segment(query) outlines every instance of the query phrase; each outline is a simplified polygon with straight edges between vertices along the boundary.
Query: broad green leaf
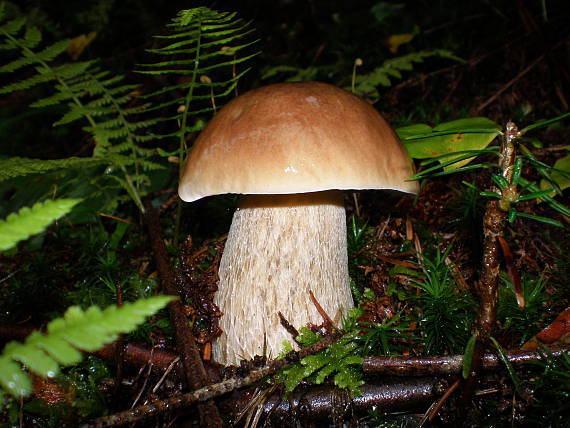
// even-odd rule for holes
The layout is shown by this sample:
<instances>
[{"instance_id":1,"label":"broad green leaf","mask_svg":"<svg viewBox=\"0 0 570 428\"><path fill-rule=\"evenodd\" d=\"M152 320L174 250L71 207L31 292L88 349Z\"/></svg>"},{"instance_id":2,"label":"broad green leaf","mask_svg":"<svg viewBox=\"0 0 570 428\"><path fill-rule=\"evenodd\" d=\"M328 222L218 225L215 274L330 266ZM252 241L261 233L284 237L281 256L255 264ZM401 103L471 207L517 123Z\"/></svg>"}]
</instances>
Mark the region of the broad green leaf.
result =
<instances>
[{"instance_id":1,"label":"broad green leaf","mask_svg":"<svg viewBox=\"0 0 570 428\"><path fill-rule=\"evenodd\" d=\"M429 126L422 124L414 125L398 129L397 132L404 143L409 154L412 158L421 159L432 158L460 151L471 150L481 150L487 147L500 132L500 126L494 122L484 117L468 118L442 123L429 131ZM475 157L471 157L443 167L446 171L459 168L469 163ZM441 164L460 157L451 155L440 159Z\"/></svg>"},{"instance_id":2,"label":"broad green leaf","mask_svg":"<svg viewBox=\"0 0 570 428\"><path fill-rule=\"evenodd\" d=\"M415 124L407 126L398 128L397 127L396 132L401 140L407 143L406 140L412 137L423 136L430 134L433 128L425 124Z\"/></svg>"},{"instance_id":3,"label":"broad green leaf","mask_svg":"<svg viewBox=\"0 0 570 428\"><path fill-rule=\"evenodd\" d=\"M562 173L553 170L550 174L550 178L556 183L561 190L563 190L570 187L570 178ZM570 155L568 155L558 160L557 160L553 166L553 168L570 174ZM547 180L543 179L540 183L540 188L544 190L552 188L551 184Z\"/></svg>"},{"instance_id":4,"label":"broad green leaf","mask_svg":"<svg viewBox=\"0 0 570 428\"><path fill-rule=\"evenodd\" d=\"M80 199L56 199L34 204L31 208L27 207L22 208L18 213L12 213L4 220L0 220L0 251L4 251L13 247L20 241L28 238L32 235L39 233L46 229L53 221L69 213L75 205L81 201Z\"/></svg>"}]
</instances>

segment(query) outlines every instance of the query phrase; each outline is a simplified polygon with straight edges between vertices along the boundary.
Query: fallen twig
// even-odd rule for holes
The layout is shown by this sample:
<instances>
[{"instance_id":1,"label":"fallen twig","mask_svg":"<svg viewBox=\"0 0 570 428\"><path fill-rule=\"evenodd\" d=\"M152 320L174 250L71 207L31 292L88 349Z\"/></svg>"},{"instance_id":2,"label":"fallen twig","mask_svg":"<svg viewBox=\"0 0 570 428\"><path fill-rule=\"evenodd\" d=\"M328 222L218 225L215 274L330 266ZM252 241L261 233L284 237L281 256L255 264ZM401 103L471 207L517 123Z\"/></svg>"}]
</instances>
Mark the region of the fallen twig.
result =
<instances>
[{"instance_id":1,"label":"fallen twig","mask_svg":"<svg viewBox=\"0 0 570 428\"><path fill-rule=\"evenodd\" d=\"M530 71L539 63L543 60L546 54L542 54L520 72L508 82L504 85L494 94L484 102L477 107L475 111L477 114L497 99L500 95L514 84Z\"/></svg>"},{"instance_id":2,"label":"fallen twig","mask_svg":"<svg viewBox=\"0 0 570 428\"><path fill-rule=\"evenodd\" d=\"M389 357L365 357L362 366L365 374L400 376L454 375L462 373L464 356L462 355L453 355L454 356L418 357L401 357L397 356ZM507 352L508 361L513 365L520 365L524 363L539 361L543 358L544 353L529 351L514 350ZM503 364L500 358L493 354L484 354L481 360L481 370L488 371L499 369ZM552 356L557 357L565 353L570 352L570 349L551 350Z\"/></svg>"}]
</instances>

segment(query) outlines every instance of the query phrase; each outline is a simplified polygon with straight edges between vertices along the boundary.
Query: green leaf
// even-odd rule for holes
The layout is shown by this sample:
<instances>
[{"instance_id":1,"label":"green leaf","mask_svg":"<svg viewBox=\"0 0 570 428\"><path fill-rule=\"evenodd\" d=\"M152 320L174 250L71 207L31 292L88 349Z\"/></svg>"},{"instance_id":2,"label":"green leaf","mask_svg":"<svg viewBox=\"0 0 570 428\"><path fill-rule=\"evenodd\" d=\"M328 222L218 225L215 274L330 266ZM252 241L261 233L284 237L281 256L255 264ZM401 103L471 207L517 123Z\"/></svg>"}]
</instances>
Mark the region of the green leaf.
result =
<instances>
[{"instance_id":1,"label":"green leaf","mask_svg":"<svg viewBox=\"0 0 570 428\"><path fill-rule=\"evenodd\" d=\"M155 296L147 299L142 299L132 303L127 303L120 307L112 306L102 310L94 305L85 311L78 307L70 307L63 317L55 319L48 324L47 334L35 332L29 336L24 343L10 342L3 350L0 356L0 386L7 392L16 397L27 396L33 391L29 377L17 362L25 364L29 370L43 377L54 376L58 373L60 365L69 365L79 362L82 358L82 354L78 351L94 351L115 340L118 334L126 333L133 330L144 321L146 317L152 315L176 298L172 296Z\"/></svg>"},{"instance_id":2,"label":"green leaf","mask_svg":"<svg viewBox=\"0 0 570 428\"><path fill-rule=\"evenodd\" d=\"M546 126L552 123L560 121L565 118L570 116L570 112L567 112L563 114L554 118L541 121L538 122L534 124L532 124L524 128L519 131L521 135L523 135L529 131L535 129Z\"/></svg>"},{"instance_id":3,"label":"green leaf","mask_svg":"<svg viewBox=\"0 0 570 428\"><path fill-rule=\"evenodd\" d=\"M570 155L569 155L557 160L553 166L553 170L550 174L550 178L562 191L570 186L570 180L569 176L570 172ZM546 190L552 188L552 185L546 179L542 179L540 183L540 189ZM554 192L551 193L554 195Z\"/></svg>"},{"instance_id":4,"label":"green leaf","mask_svg":"<svg viewBox=\"0 0 570 428\"><path fill-rule=\"evenodd\" d=\"M401 79L402 75L401 71L411 71L414 67L414 63L422 63L426 58L433 57L445 58L460 62L464 61L447 50L431 50L429 51L420 51L388 59L380 66L376 68L369 73L361 75L357 75L355 79L354 93L360 96L366 96L379 97L378 86L383 86L388 87L392 85L392 78ZM413 35L409 34L403 37L408 38Z\"/></svg>"},{"instance_id":5,"label":"green leaf","mask_svg":"<svg viewBox=\"0 0 570 428\"><path fill-rule=\"evenodd\" d=\"M405 141L413 137L420 135L427 135L432 132L433 128L425 124L415 124L407 126L398 128L397 127L396 132L401 140Z\"/></svg>"},{"instance_id":6,"label":"green leaf","mask_svg":"<svg viewBox=\"0 0 570 428\"><path fill-rule=\"evenodd\" d=\"M403 141L410 156L417 159L433 158L444 155L449 155L442 158L441 163L456 160L459 156L450 155L458 151L481 150L486 148L500 132L500 126L494 122L483 117L461 119L443 123L432 129L427 125L421 124L401 128L396 131ZM459 168L469 163L475 157L469 157L443 167L446 171Z\"/></svg>"},{"instance_id":7,"label":"green leaf","mask_svg":"<svg viewBox=\"0 0 570 428\"><path fill-rule=\"evenodd\" d=\"M191 116L203 113L210 113L220 106L222 98L231 94L238 80L248 69L236 71L237 67L253 58L258 52L247 54L246 49L258 41L244 39L251 35L253 30L233 13L219 12L203 7L181 11L169 26L172 33L158 38L169 40L170 44L148 51L161 56L163 60L141 66L145 68L139 73L159 75L182 75L187 77L184 81L172 86L168 86L147 96L154 98L160 97L161 104L154 107L163 110L167 108L171 111L183 106L172 119L180 131L157 137L177 137L179 141L179 155L183 155L188 125ZM206 108L201 111L194 111L189 107L193 107L196 101L204 100L208 101L215 99L216 106L206 104ZM176 94L177 98L172 102L173 97L169 95L169 101L163 102L163 93ZM201 82L201 77L208 77L207 82ZM214 74L217 81L208 81ZM209 72L215 70L215 74Z\"/></svg>"},{"instance_id":8,"label":"green leaf","mask_svg":"<svg viewBox=\"0 0 570 428\"><path fill-rule=\"evenodd\" d=\"M531 219L539 222L553 226L562 228L564 227L562 223L558 221L551 218L540 216L525 213L521 212L515 212L515 217L519 217Z\"/></svg>"},{"instance_id":9,"label":"green leaf","mask_svg":"<svg viewBox=\"0 0 570 428\"><path fill-rule=\"evenodd\" d=\"M477 334L472 334L465 348L463 360L463 367L462 374L464 379L468 378L472 363L475 346L477 339Z\"/></svg>"},{"instance_id":10,"label":"green leaf","mask_svg":"<svg viewBox=\"0 0 570 428\"><path fill-rule=\"evenodd\" d=\"M81 201L80 199L57 199L35 203L32 208L26 207L22 208L18 213L12 213L4 220L0 220L0 252L14 247L19 241L29 238L31 235L39 233L46 229L53 221L69 213L75 205Z\"/></svg>"},{"instance_id":11,"label":"green leaf","mask_svg":"<svg viewBox=\"0 0 570 428\"><path fill-rule=\"evenodd\" d=\"M304 380L308 380L318 384L322 383L325 379L332 375L336 385L342 388L348 388L352 396L360 395L359 386L363 384L361 378L363 374L353 366L360 366L363 360L359 353L359 348L356 342L358 335L356 332L350 332L341 337L338 341L334 343L324 350L304 358L298 363L282 371L279 377L280 381L284 383L287 391L292 391ZM311 343L314 335L320 337L311 331ZM311 330L305 329L304 334Z\"/></svg>"},{"instance_id":12,"label":"green leaf","mask_svg":"<svg viewBox=\"0 0 570 428\"><path fill-rule=\"evenodd\" d=\"M491 341L497 350L499 355L499 359L502 361L505 366L514 385L516 391L519 395L521 394L520 385L520 381L512 365L508 359L506 352L503 348L494 337L490 337Z\"/></svg>"}]
</instances>

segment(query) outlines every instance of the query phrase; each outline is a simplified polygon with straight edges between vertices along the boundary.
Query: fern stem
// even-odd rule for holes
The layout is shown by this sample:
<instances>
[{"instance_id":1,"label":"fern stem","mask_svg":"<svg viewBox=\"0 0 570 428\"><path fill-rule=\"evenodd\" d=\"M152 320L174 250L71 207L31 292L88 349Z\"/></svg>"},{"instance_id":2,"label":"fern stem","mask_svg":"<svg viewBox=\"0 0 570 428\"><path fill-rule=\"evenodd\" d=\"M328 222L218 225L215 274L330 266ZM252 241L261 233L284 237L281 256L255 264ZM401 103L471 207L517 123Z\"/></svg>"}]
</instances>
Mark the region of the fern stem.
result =
<instances>
[{"instance_id":1,"label":"fern stem","mask_svg":"<svg viewBox=\"0 0 570 428\"><path fill-rule=\"evenodd\" d=\"M127 131L126 138L131 150L135 168L135 175L139 175L139 167L137 151L137 148L129 128L129 123L126 118L123 110L117 102L114 96L109 93L106 86L100 83L99 79L95 78L92 73L88 73L91 81L101 90L105 98L111 102L117 113L121 122ZM141 201L139 193L140 187L139 189L138 183L133 185L124 168L123 167L127 181L136 189L137 197L135 201L144 214L144 208Z\"/></svg>"},{"instance_id":2,"label":"fern stem","mask_svg":"<svg viewBox=\"0 0 570 428\"><path fill-rule=\"evenodd\" d=\"M14 45L19 47L26 56L34 58L44 69L49 70L52 75L57 81L61 85L68 91L68 93L72 94L71 98L76 105L83 108L83 105L79 99L74 93L69 86L66 81L59 76L53 72L53 68L51 67L44 61L36 55L36 53L24 45L20 44L18 40L8 33L3 33ZM85 116L91 125L95 127L95 122L91 116L87 114Z\"/></svg>"},{"instance_id":3,"label":"fern stem","mask_svg":"<svg viewBox=\"0 0 570 428\"><path fill-rule=\"evenodd\" d=\"M132 157L134 162L135 174L137 177L139 173L139 168L138 157L136 149L137 148L129 128L129 124L120 105L116 101L115 97L110 94L105 86L100 83L99 79L95 78L91 73L88 73L91 81L101 90L105 98L111 102L117 113L121 122L127 131L126 139L131 149ZM146 212L140 195L140 188L138 183L134 183L125 166L120 164L120 168L124 175L128 188L128 192L133 199L137 207L143 215ZM90 120L91 125L95 128L96 124L94 121ZM80 106L82 105L78 99L78 102ZM89 120L90 116L85 115Z\"/></svg>"},{"instance_id":4,"label":"fern stem","mask_svg":"<svg viewBox=\"0 0 570 428\"><path fill-rule=\"evenodd\" d=\"M198 23L198 32L196 42L196 51L194 61L194 67L190 85L185 100L184 109L182 113L180 142L179 147L179 179L180 179L184 162L185 154L187 150L186 143L186 128L187 120L190 104L193 98L193 93L197 76L201 51L202 35L202 20L200 19ZM178 243L180 228L182 205L180 198L177 203L173 244L176 246Z\"/></svg>"}]
</instances>

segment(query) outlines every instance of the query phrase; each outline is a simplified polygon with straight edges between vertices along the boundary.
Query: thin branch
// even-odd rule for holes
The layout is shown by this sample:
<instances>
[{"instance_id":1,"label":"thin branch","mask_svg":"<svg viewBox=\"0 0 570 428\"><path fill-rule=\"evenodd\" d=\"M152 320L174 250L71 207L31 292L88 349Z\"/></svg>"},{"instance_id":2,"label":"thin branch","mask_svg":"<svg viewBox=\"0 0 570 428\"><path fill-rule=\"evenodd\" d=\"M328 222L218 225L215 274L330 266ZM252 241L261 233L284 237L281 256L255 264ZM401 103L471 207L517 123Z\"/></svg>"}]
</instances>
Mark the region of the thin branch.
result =
<instances>
[{"instance_id":1,"label":"thin branch","mask_svg":"<svg viewBox=\"0 0 570 428\"><path fill-rule=\"evenodd\" d=\"M176 341L179 350L186 381L190 389L194 390L209 384L210 381L202 362L199 350L197 346L181 301L177 300L170 303L168 307L175 333ZM165 244L163 240L157 212L151 204L147 204L146 219L162 288L166 294L180 296L180 292L177 288L173 271L169 262ZM215 403L212 401L198 406L202 425L210 427L222 427L223 423Z\"/></svg>"},{"instance_id":2,"label":"thin branch","mask_svg":"<svg viewBox=\"0 0 570 428\"><path fill-rule=\"evenodd\" d=\"M453 355L451 356L419 357L401 357L397 356L387 357L365 357L362 366L364 373L367 374L397 376L417 376L440 375L453 375L462 374L464 355ZM510 363L515 366L530 362L535 362L539 361L544 357L543 353L532 351L527 351L515 350L507 352L507 358ZM486 371L491 371L500 369L503 365L499 357L493 354L484 354L481 360L481 370ZM561 349L550 352L553 357L558 357L565 353L570 352L570 349Z\"/></svg>"},{"instance_id":3,"label":"thin branch","mask_svg":"<svg viewBox=\"0 0 570 428\"><path fill-rule=\"evenodd\" d=\"M496 100L499 96L530 71L539 63L543 60L546 54L543 54L539 57L504 85L492 96L485 101L476 108L475 112L478 113L484 109L490 104Z\"/></svg>"}]
</instances>

